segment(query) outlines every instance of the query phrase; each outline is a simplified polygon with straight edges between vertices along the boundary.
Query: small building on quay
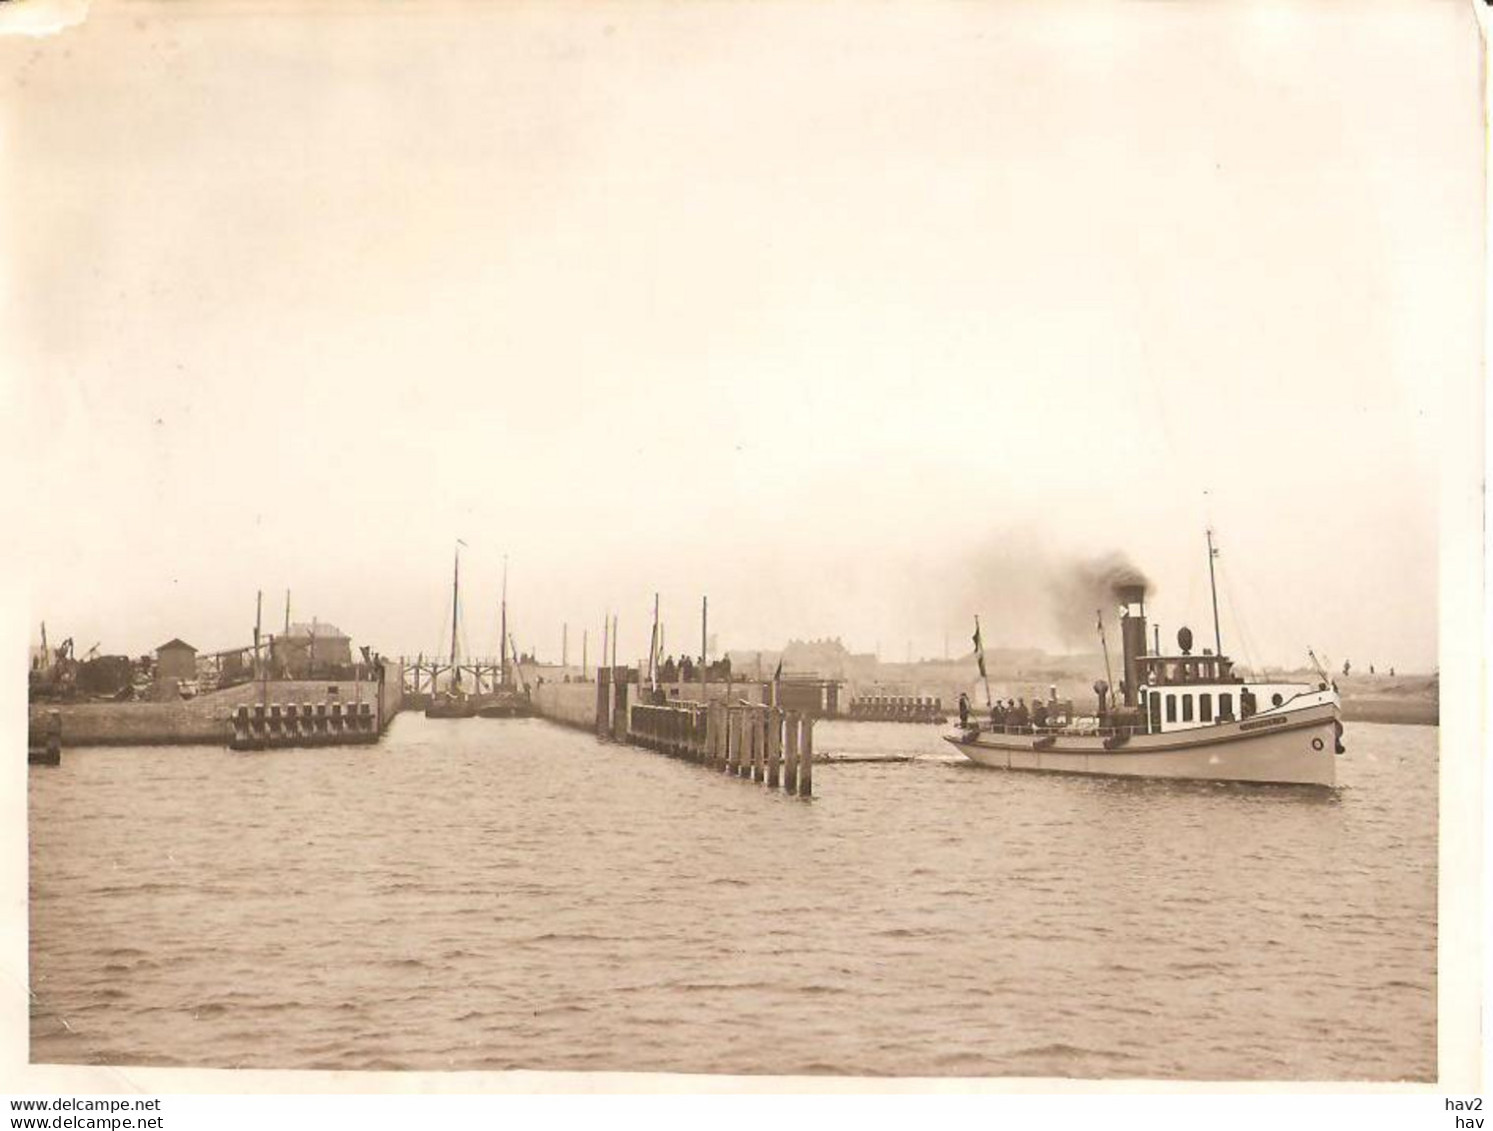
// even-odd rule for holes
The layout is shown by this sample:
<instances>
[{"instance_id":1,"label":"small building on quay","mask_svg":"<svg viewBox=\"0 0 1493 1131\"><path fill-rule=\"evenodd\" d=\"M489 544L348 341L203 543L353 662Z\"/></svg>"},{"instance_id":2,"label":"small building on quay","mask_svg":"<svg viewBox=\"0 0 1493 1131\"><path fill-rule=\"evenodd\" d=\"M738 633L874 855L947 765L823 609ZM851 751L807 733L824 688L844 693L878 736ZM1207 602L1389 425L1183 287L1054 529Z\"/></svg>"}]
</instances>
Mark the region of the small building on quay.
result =
<instances>
[{"instance_id":1,"label":"small building on quay","mask_svg":"<svg viewBox=\"0 0 1493 1131\"><path fill-rule=\"evenodd\" d=\"M197 649L178 638L174 638L156 649L156 661L155 676L157 680L171 679L189 681L196 679L196 663Z\"/></svg>"},{"instance_id":2,"label":"small building on quay","mask_svg":"<svg viewBox=\"0 0 1493 1131\"><path fill-rule=\"evenodd\" d=\"M352 665L351 639L334 625L317 621L307 623L296 623L291 625L288 633L272 638L271 658L274 669L293 678L305 678L331 674Z\"/></svg>"}]
</instances>

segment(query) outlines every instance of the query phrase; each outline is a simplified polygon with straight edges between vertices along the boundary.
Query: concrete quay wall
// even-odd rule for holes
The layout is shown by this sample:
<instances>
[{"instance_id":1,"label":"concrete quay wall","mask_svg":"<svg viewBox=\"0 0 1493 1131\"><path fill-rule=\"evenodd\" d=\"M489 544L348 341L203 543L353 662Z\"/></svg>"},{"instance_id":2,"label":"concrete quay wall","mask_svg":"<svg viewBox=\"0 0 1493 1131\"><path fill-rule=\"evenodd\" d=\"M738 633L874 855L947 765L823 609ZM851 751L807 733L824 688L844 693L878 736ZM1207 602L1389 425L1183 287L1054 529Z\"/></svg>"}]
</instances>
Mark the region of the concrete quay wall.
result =
<instances>
[{"instance_id":1,"label":"concrete quay wall","mask_svg":"<svg viewBox=\"0 0 1493 1131\"><path fill-rule=\"evenodd\" d=\"M595 727L597 687L595 683L546 683L532 687L531 700L535 710L540 716L553 721L589 730Z\"/></svg>"},{"instance_id":2,"label":"concrete quay wall","mask_svg":"<svg viewBox=\"0 0 1493 1131\"><path fill-rule=\"evenodd\" d=\"M31 727L44 726L48 711L57 710L61 716L63 748L94 745L158 745L181 744L226 745L230 715L239 705L259 702L266 685L252 682L174 702L126 702L33 703L28 710ZM349 705L360 700L377 704L380 731L402 706L402 684L398 670L388 672L383 684L383 699L379 698L380 684L375 681L272 681L267 684L269 703L316 703L330 700L329 688L337 688L336 698Z\"/></svg>"}]
</instances>

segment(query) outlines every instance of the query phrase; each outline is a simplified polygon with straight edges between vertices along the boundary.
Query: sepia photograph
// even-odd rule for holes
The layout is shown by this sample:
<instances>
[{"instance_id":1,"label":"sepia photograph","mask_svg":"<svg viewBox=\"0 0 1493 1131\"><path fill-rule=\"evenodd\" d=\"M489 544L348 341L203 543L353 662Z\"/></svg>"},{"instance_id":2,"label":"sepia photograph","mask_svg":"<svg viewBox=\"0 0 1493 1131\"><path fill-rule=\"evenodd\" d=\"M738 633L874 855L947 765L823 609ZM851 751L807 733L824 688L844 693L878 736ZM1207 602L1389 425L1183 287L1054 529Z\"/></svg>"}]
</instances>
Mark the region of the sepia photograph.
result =
<instances>
[{"instance_id":1,"label":"sepia photograph","mask_svg":"<svg viewBox=\"0 0 1493 1131\"><path fill-rule=\"evenodd\" d=\"M17 1093L489 1089L543 1090L1323 1087L1460 1096L1481 1088L1484 165L1483 19L1473 2L1070 3L558 2L385 4L274 0L15 0L0 6L0 357L10 475L5 886L6 1043Z\"/></svg>"}]
</instances>

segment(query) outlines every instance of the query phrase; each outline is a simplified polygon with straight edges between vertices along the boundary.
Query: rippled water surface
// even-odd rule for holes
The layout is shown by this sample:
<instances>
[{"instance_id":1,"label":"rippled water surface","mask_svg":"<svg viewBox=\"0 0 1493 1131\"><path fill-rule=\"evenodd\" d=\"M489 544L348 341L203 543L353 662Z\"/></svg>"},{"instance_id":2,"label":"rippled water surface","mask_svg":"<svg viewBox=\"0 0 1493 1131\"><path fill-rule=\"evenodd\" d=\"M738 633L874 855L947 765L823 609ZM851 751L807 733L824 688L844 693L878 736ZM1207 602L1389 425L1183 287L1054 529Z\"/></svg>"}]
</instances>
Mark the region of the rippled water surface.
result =
<instances>
[{"instance_id":1,"label":"rippled water surface","mask_svg":"<svg viewBox=\"0 0 1493 1131\"><path fill-rule=\"evenodd\" d=\"M80 749L30 773L33 1062L332 1068L643 1070L676 1072L1430 1080L1435 1074L1436 729L1350 724L1336 795L1280 788L1085 779L985 770L943 753L934 727L821 723L815 746L829 756L916 755L910 762L823 764L811 803L539 721L435 720L404 714L378 747L234 754L215 748Z\"/></svg>"}]
</instances>

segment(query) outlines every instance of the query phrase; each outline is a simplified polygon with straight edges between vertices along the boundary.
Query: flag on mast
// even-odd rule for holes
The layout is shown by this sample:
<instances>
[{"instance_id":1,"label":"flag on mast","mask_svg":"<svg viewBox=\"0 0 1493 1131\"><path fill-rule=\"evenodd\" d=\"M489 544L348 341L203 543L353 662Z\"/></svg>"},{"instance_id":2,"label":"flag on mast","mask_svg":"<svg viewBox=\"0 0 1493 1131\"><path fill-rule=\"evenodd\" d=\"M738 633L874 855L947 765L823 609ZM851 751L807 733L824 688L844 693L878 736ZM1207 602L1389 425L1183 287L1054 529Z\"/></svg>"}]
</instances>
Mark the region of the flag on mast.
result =
<instances>
[{"instance_id":1,"label":"flag on mast","mask_svg":"<svg viewBox=\"0 0 1493 1131\"><path fill-rule=\"evenodd\" d=\"M973 640L979 672L983 682L986 696L987 707L992 706L992 699L986 667L983 645L978 615L975 615L975 629Z\"/></svg>"}]
</instances>

